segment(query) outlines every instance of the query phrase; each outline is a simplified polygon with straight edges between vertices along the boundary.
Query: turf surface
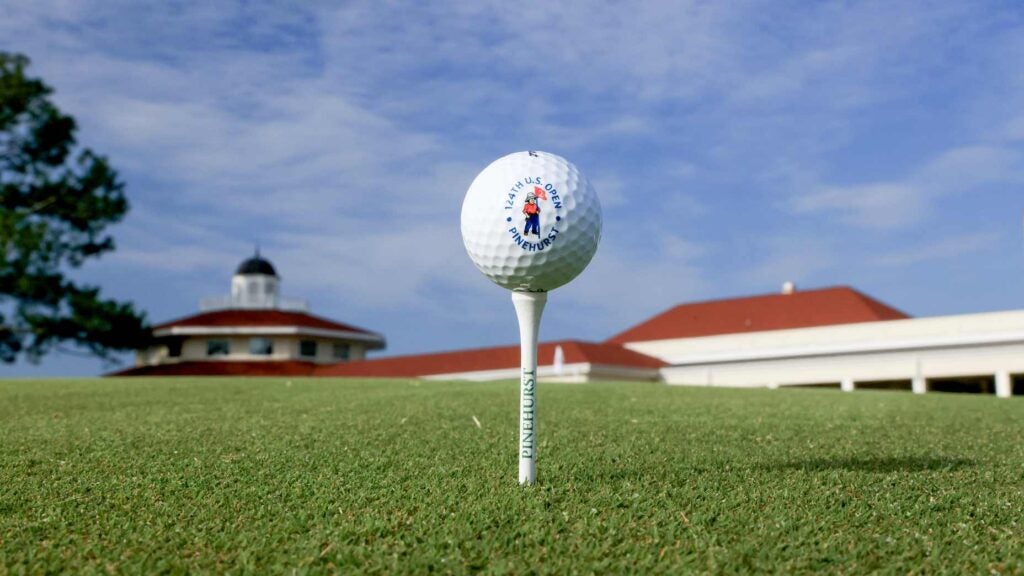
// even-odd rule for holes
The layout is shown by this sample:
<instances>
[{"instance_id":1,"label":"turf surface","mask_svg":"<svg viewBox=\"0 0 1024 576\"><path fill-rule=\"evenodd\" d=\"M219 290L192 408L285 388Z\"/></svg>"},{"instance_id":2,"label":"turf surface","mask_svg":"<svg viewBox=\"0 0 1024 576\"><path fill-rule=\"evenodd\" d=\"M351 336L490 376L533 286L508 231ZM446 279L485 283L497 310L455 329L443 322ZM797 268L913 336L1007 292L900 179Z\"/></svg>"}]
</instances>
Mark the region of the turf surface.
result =
<instances>
[{"instance_id":1,"label":"turf surface","mask_svg":"<svg viewBox=\"0 0 1024 576\"><path fill-rule=\"evenodd\" d=\"M750 391L682 388L651 384L541 385L538 392L539 484L529 489L515 485L517 385L386 381L291 380L275 379L0 381L0 572L155 573L159 572L308 573L395 572L716 573L886 572L1023 573L1024 569L1024 402L982 396L817 390Z\"/></svg>"}]
</instances>

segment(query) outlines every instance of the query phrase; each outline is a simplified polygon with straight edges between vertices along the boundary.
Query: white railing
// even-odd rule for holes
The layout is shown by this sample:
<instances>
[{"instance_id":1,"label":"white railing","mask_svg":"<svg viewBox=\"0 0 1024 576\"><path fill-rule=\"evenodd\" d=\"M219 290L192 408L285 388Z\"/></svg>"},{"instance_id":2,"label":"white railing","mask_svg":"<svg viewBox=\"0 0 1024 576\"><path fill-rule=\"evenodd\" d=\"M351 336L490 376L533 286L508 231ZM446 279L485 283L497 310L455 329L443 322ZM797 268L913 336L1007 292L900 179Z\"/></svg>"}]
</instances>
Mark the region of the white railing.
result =
<instances>
[{"instance_id":1,"label":"white railing","mask_svg":"<svg viewBox=\"0 0 1024 576\"><path fill-rule=\"evenodd\" d=\"M208 297L200 299L200 311L205 312L229 309L272 309L301 312L309 312L309 307L308 302L302 299L284 298L279 298L275 305L265 304L254 304L237 301L230 296L218 296L216 297Z\"/></svg>"}]
</instances>

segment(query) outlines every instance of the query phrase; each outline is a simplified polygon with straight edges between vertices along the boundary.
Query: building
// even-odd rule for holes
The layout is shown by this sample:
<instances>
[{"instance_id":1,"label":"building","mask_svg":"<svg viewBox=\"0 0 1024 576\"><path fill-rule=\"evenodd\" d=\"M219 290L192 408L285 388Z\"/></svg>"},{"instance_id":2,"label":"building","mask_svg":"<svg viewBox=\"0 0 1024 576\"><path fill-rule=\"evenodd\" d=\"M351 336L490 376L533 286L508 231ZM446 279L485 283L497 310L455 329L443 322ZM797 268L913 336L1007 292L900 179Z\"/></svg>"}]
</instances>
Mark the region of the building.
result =
<instances>
[{"instance_id":1,"label":"building","mask_svg":"<svg viewBox=\"0 0 1024 576\"><path fill-rule=\"evenodd\" d=\"M1002 397L1024 392L1024 310L921 318L914 318L846 286L824 289L682 305L620 333L608 341L662 360L667 364L659 373L667 384L740 387L833 386L849 391L859 388L904 388L915 392L969 390L993 392Z\"/></svg>"},{"instance_id":2,"label":"building","mask_svg":"<svg viewBox=\"0 0 1024 576\"><path fill-rule=\"evenodd\" d=\"M682 304L637 324L598 344L576 341L541 344L538 353L538 375L548 381L647 380L676 385L740 387L830 386L848 391L863 388L907 389L919 394L931 391L981 391L1005 397L1024 393L1024 310L923 318L913 318L899 310L845 285L801 292L788 282L780 293ZM340 376L385 376L480 380L518 377L518 346L377 359L319 368L317 374Z\"/></svg>"},{"instance_id":3,"label":"building","mask_svg":"<svg viewBox=\"0 0 1024 576\"><path fill-rule=\"evenodd\" d=\"M310 314L306 302L281 298L280 292L281 280L272 264L260 256L258 252L240 264L231 280L231 292L227 296L202 299L199 313L160 324L153 328L152 342L137 352L135 367L118 375L310 375L319 366L364 360L368 351L383 349L386 343L382 335L368 330Z\"/></svg>"},{"instance_id":4,"label":"building","mask_svg":"<svg viewBox=\"0 0 1024 576\"><path fill-rule=\"evenodd\" d=\"M570 340L540 344L538 352L538 376L547 381L576 382L623 380L661 382L672 385L750 387L828 386L850 391L860 388L896 388L921 393L932 391L981 391L1005 397L1024 393L1024 310L921 318L915 318L877 299L846 286L800 291L787 282L780 293L681 304L628 328L602 342ZM124 374L162 374L289 375L484 380L519 378L519 345L367 359L365 351L384 347L382 335L310 315L303 304L279 299L279 278L270 263L257 256L242 263L232 281L232 293L224 299L204 300L202 313L155 327L155 344L139 353L138 365Z\"/></svg>"}]
</instances>

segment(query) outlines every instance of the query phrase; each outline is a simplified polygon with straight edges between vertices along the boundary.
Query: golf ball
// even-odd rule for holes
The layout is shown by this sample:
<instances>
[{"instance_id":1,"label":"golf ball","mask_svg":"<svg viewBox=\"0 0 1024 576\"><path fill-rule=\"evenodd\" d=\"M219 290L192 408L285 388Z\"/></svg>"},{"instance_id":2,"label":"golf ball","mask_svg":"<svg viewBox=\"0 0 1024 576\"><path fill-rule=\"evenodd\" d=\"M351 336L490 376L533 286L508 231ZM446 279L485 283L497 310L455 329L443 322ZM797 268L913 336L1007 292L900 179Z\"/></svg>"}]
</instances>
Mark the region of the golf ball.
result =
<instances>
[{"instance_id":1,"label":"golf ball","mask_svg":"<svg viewBox=\"0 0 1024 576\"><path fill-rule=\"evenodd\" d=\"M493 162L476 177L467 191L461 214L461 230L466 249L475 266L495 283L510 290L539 292L552 290L569 282L582 272L592 259L601 237L602 213L597 195L589 181L574 164L557 155L536 151L524 151L508 155Z\"/></svg>"}]
</instances>

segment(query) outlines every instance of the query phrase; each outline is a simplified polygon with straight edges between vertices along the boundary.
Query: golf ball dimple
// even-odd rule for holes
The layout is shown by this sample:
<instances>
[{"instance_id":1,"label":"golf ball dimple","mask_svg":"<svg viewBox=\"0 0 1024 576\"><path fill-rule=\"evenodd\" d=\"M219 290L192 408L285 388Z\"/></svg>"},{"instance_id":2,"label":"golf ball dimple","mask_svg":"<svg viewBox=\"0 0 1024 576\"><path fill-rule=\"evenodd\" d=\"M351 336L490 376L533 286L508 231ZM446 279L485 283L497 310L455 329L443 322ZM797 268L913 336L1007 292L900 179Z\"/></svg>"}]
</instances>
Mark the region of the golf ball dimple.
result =
<instances>
[{"instance_id":1,"label":"golf ball dimple","mask_svg":"<svg viewBox=\"0 0 1024 576\"><path fill-rule=\"evenodd\" d=\"M544 152L530 151L510 154L493 162L478 175L469 188L462 207L461 230L467 252L478 269L494 282L508 289L523 291L548 291L565 284L581 273L593 257L600 239L602 224L602 213L597 195L587 178L571 163L562 157Z\"/></svg>"}]
</instances>

